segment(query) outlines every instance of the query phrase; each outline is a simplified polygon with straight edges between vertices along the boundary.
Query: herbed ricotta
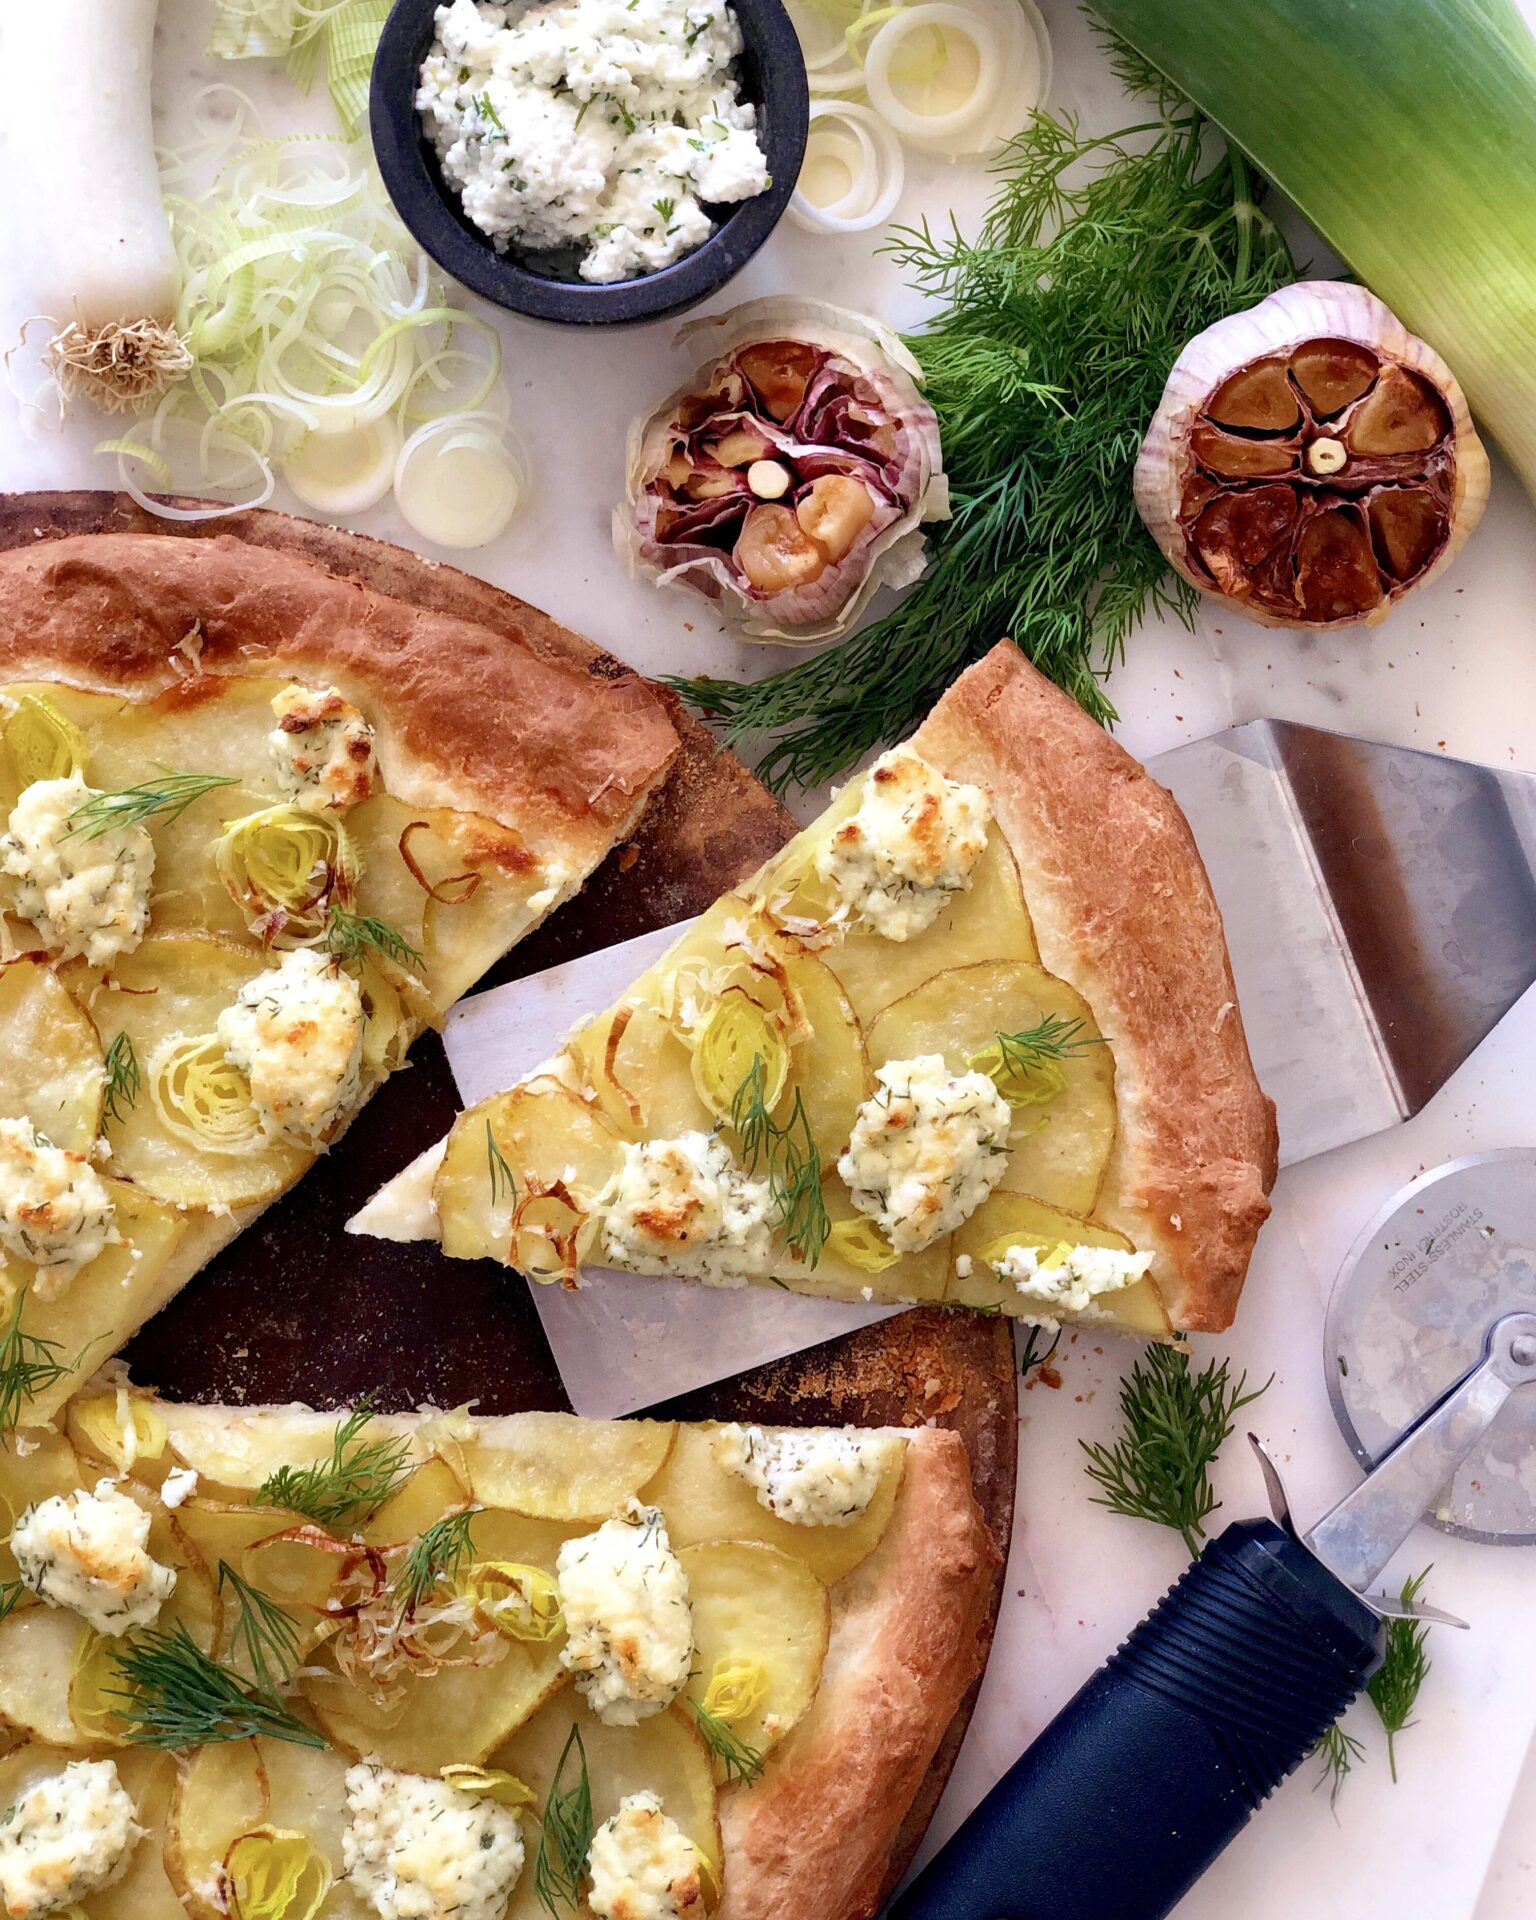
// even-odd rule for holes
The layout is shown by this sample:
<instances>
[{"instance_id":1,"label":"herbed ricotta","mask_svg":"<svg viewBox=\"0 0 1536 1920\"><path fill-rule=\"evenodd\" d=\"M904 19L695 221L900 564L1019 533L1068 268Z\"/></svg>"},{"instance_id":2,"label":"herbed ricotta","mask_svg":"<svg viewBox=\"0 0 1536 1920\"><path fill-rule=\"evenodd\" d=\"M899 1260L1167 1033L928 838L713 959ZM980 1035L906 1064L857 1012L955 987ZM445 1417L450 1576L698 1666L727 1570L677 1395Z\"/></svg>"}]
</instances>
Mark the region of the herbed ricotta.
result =
<instances>
[{"instance_id":1,"label":"herbed ricotta","mask_svg":"<svg viewBox=\"0 0 1536 1920\"><path fill-rule=\"evenodd\" d=\"M41 1301L56 1297L74 1275L116 1241L114 1204L104 1183L86 1157L54 1146L25 1119L0 1118L0 1253L36 1265L33 1290Z\"/></svg>"},{"instance_id":2,"label":"herbed ricotta","mask_svg":"<svg viewBox=\"0 0 1536 1920\"><path fill-rule=\"evenodd\" d=\"M1014 1284L1019 1294L1032 1303L1039 1303L1040 1312L1015 1316L1026 1324L1053 1325L1063 1313L1090 1322L1111 1317L1094 1304L1101 1296L1121 1290L1143 1277L1153 1264L1153 1253L1061 1243L1048 1250L1020 1244L1007 1248L1002 1259L993 1263L998 1276Z\"/></svg>"},{"instance_id":3,"label":"herbed ricotta","mask_svg":"<svg viewBox=\"0 0 1536 1920\"><path fill-rule=\"evenodd\" d=\"M897 747L876 760L857 811L839 826L817 860L817 875L832 888L849 917L896 941L907 941L930 926L953 894L969 888L973 869L985 848L992 807L984 789L947 779L912 750Z\"/></svg>"},{"instance_id":4,"label":"herbed ricotta","mask_svg":"<svg viewBox=\"0 0 1536 1920\"><path fill-rule=\"evenodd\" d=\"M14 907L19 916L33 925L49 950L61 959L82 957L97 968L137 946L147 926L156 850L149 832L141 825L118 826L92 837L69 833L69 817L97 793L78 774L64 778L33 782L21 794L9 817L7 833L0 837L0 871L16 880Z\"/></svg>"},{"instance_id":5,"label":"herbed ricotta","mask_svg":"<svg viewBox=\"0 0 1536 1920\"><path fill-rule=\"evenodd\" d=\"M593 1533L564 1542L558 1551L556 1571L567 1635L559 1657L597 1717L609 1726L632 1726L667 1707L688 1681L693 1655L693 1624L687 1579L680 1560L671 1547L662 1512L631 1499L624 1515L607 1521Z\"/></svg>"},{"instance_id":6,"label":"herbed ricotta","mask_svg":"<svg viewBox=\"0 0 1536 1920\"><path fill-rule=\"evenodd\" d=\"M712 1438L712 1452L722 1470L751 1484L761 1505L787 1523L808 1526L847 1526L866 1510L880 1485L882 1474L899 1441L855 1429L767 1432L758 1426L724 1425Z\"/></svg>"},{"instance_id":7,"label":"herbed ricotta","mask_svg":"<svg viewBox=\"0 0 1536 1920\"><path fill-rule=\"evenodd\" d=\"M1012 1111L990 1078L976 1071L951 1075L940 1054L888 1062L876 1071L877 1091L859 1107L848 1146L838 1160L838 1171L848 1187L853 1204L872 1219L899 1253L916 1252L960 1226L985 1201L1001 1178L1007 1161Z\"/></svg>"},{"instance_id":8,"label":"herbed ricotta","mask_svg":"<svg viewBox=\"0 0 1536 1920\"><path fill-rule=\"evenodd\" d=\"M749 1273L764 1271L769 1260L771 1188L766 1180L748 1177L719 1137L696 1130L671 1139L628 1143L622 1164L600 1204L604 1207L603 1245L609 1257L640 1273L681 1275L724 1286L742 1285Z\"/></svg>"},{"instance_id":9,"label":"herbed ricotta","mask_svg":"<svg viewBox=\"0 0 1536 1920\"><path fill-rule=\"evenodd\" d=\"M22 1582L50 1605L67 1608L81 1615L99 1633L115 1636L153 1624L176 1585L176 1572L154 1560L147 1551L151 1516L109 1479L101 1479L92 1494L83 1490L52 1496L25 1510L12 1531L10 1543Z\"/></svg>"},{"instance_id":10,"label":"herbed ricotta","mask_svg":"<svg viewBox=\"0 0 1536 1920\"><path fill-rule=\"evenodd\" d=\"M586 1862L590 1881L588 1905L596 1920L680 1920L702 1911L701 1857L677 1822L663 1811L661 1800L653 1790L624 1795L618 1810L595 1832Z\"/></svg>"},{"instance_id":11,"label":"herbed ricotta","mask_svg":"<svg viewBox=\"0 0 1536 1920\"><path fill-rule=\"evenodd\" d=\"M344 811L370 797L374 772L374 732L360 712L331 687L317 689L294 683L282 689L270 702L278 726L267 736L279 787L295 805L311 811Z\"/></svg>"},{"instance_id":12,"label":"herbed ricotta","mask_svg":"<svg viewBox=\"0 0 1536 1920\"><path fill-rule=\"evenodd\" d=\"M32 1784L0 1818L0 1910L11 1920L27 1920L58 1912L120 1880L144 1831L137 1823L135 1805L121 1783L115 1764L109 1760L78 1760Z\"/></svg>"},{"instance_id":13,"label":"herbed ricotta","mask_svg":"<svg viewBox=\"0 0 1536 1920\"><path fill-rule=\"evenodd\" d=\"M341 1836L344 1873L382 1920L501 1920L524 1864L524 1845L516 1812L432 1778L361 1763L348 1768L344 1781L349 1820Z\"/></svg>"},{"instance_id":14,"label":"herbed ricotta","mask_svg":"<svg viewBox=\"0 0 1536 1920\"><path fill-rule=\"evenodd\" d=\"M358 1097L363 1033L363 1009L358 981L337 965L312 949L302 948L283 953L277 966L252 977L240 990L234 1005L220 1013L216 1032L226 1059L249 1079L253 1105L268 1136L310 1146L321 1145L336 1121Z\"/></svg>"},{"instance_id":15,"label":"herbed ricotta","mask_svg":"<svg viewBox=\"0 0 1536 1920\"><path fill-rule=\"evenodd\" d=\"M652 273L694 251L715 229L706 207L746 200L770 185L766 159L756 136L754 106L741 100L732 68L744 45L735 14L724 0L551 0L532 6L456 0L436 10L437 35L422 68L416 104L449 184L459 191L465 214L500 250L585 248L579 275L601 284Z\"/></svg>"}]
</instances>

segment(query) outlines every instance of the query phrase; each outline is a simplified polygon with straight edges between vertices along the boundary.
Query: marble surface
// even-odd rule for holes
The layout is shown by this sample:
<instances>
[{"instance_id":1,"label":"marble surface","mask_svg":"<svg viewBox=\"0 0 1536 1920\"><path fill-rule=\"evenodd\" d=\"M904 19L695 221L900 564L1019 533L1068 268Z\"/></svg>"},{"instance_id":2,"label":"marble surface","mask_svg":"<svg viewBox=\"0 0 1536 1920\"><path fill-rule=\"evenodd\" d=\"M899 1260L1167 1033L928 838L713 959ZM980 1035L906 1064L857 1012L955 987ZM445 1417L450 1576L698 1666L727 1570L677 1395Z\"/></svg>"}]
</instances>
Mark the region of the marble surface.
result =
<instances>
[{"instance_id":1,"label":"marble surface","mask_svg":"<svg viewBox=\"0 0 1536 1920\"><path fill-rule=\"evenodd\" d=\"M1334 1810L1304 1767L1180 1907L1181 1920L1388 1920L1507 1920L1536 1910L1536 1663L1529 1653L1536 1551L1472 1546L1422 1528L1401 1553L1398 1574L1432 1563L1431 1597L1473 1622L1469 1634L1437 1630L1417 1725L1400 1739L1398 1784L1367 1712L1351 1721L1370 1751ZM1112 684L1126 746L1144 756L1235 722L1270 713L1504 765L1536 766L1536 513L1517 483L1499 464L1485 524L1449 573L1376 632L1300 638L1206 615L1193 632L1152 626L1137 634ZM1023 1394L1018 1520L1005 1608L979 1712L929 1843L941 1838L1183 1568L1178 1539L1090 1504L1076 1441L1109 1432L1125 1347L1081 1339L1065 1347L1059 1391L1036 1385ZM623 429L639 404L668 390L686 369L665 328L579 338L497 316L518 424L535 457L530 506L498 544L466 560L648 670L760 673L780 663L774 651L727 643L687 601L624 580L609 551L606 518L621 485ZM1324 1304L1343 1255L1361 1225L1416 1172L1469 1151L1533 1143L1536 997L1529 995L1424 1113L1407 1126L1285 1173L1233 1335L1213 1344L1255 1379L1276 1378L1248 1418L1281 1459L1297 1514L1307 1524L1352 1483L1356 1469L1330 1415L1320 1364ZM731 300L799 286L908 324L921 306L867 239L827 240L785 226L728 293ZM111 484L108 466L90 454L100 427L83 419L52 430L0 393L0 488ZM164 0L155 80L165 139L174 141L194 91L231 75L203 58L208 0ZM1054 103L1079 109L1090 125L1114 125L1118 93L1079 15L1060 0L1045 0L1058 58ZM980 175L913 162L898 218L976 218L987 191ZM326 126L326 101L300 101L280 76L249 65L232 76L262 106L270 131ZM31 303L0 163L0 341L10 344ZM1231 1445L1218 1473L1225 1516L1263 1510L1262 1490L1244 1447ZM361 530L408 539L390 506L358 518ZM0 100L10 83L0 46Z\"/></svg>"}]
</instances>

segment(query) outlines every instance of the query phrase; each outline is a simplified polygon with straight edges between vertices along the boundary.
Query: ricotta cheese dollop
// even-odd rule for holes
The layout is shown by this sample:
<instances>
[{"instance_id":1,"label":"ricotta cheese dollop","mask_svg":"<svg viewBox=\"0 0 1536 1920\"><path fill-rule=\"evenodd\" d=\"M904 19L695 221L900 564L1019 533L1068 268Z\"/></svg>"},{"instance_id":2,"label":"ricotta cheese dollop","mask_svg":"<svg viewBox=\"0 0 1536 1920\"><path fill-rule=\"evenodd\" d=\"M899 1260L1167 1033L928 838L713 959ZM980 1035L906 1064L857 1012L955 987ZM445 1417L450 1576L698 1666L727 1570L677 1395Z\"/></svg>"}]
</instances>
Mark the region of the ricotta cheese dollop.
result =
<instances>
[{"instance_id":1,"label":"ricotta cheese dollop","mask_svg":"<svg viewBox=\"0 0 1536 1920\"><path fill-rule=\"evenodd\" d=\"M436 10L436 38L422 67L416 103L448 183L459 192L465 214L501 250L583 249L579 273L588 282L608 283L655 272L696 249L715 229L707 207L746 200L769 186L767 163L755 132L755 108L741 99L732 66L744 48L739 25L726 0L547 0L533 7L456 0Z\"/></svg>"},{"instance_id":2,"label":"ricotta cheese dollop","mask_svg":"<svg viewBox=\"0 0 1536 1920\"><path fill-rule=\"evenodd\" d=\"M335 963L308 947L283 953L277 966L252 977L240 990L235 1003L218 1016L217 1035L227 1061L248 1077L253 1105L268 1136L310 1146L320 1146L339 1117L358 1098L364 1020L358 982Z\"/></svg>"},{"instance_id":3,"label":"ricotta cheese dollop","mask_svg":"<svg viewBox=\"0 0 1536 1920\"><path fill-rule=\"evenodd\" d=\"M524 1863L524 1847L517 1814L488 1798L466 1793L439 1780L362 1762L347 1769L344 1785L349 1818L341 1839L344 1873L382 1920L502 1920Z\"/></svg>"},{"instance_id":4,"label":"ricotta cheese dollop","mask_svg":"<svg viewBox=\"0 0 1536 1920\"><path fill-rule=\"evenodd\" d=\"M79 1760L27 1787L0 1819L0 1910L11 1920L24 1920L58 1912L120 1880L143 1830L137 1823L135 1805L123 1786L111 1760Z\"/></svg>"},{"instance_id":5,"label":"ricotta cheese dollop","mask_svg":"<svg viewBox=\"0 0 1536 1920\"><path fill-rule=\"evenodd\" d=\"M837 1164L854 1205L873 1220L898 1253L916 1252L960 1226L987 1198L1005 1171L1012 1112L991 1079L978 1071L950 1074L940 1054L888 1062L876 1071L877 1091L860 1106L848 1145Z\"/></svg>"},{"instance_id":6,"label":"ricotta cheese dollop","mask_svg":"<svg viewBox=\"0 0 1536 1920\"><path fill-rule=\"evenodd\" d=\"M278 726L267 736L278 784L294 805L313 811L342 812L370 797L374 771L374 732L360 712L332 687L316 689L295 683L283 688L270 702Z\"/></svg>"},{"instance_id":7,"label":"ricotta cheese dollop","mask_svg":"<svg viewBox=\"0 0 1536 1920\"><path fill-rule=\"evenodd\" d=\"M25 1510L12 1531L10 1543L22 1582L50 1605L67 1608L81 1615L99 1633L114 1636L152 1625L176 1585L176 1571L155 1561L147 1551L151 1516L109 1479L101 1479L93 1493L82 1490L49 1498Z\"/></svg>"},{"instance_id":8,"label":"ricotta cheese dollop","mask_svg":"<svg viewBox=\"0 0 1536 1920\"><path fill-rule=\"evenodd\" d=\"M102 1179L84 1156L52 1145L27 1119L0 1118L0 1253L36 1265L33 1290L42 1301L55 1297L75 1274L115 1241L115 1206Z\"/></svg>"},{"instance_id":9,"label":"ricotta cheese dollop","mask_svg":"<svg viewBox=\"0 0 1536 1920\"><path fill-rule=\"evenodd\" d=\"M761 1505L787 1523L808 1526L848 1526L866 1510L879 1487L884 1469L901 1441L855 1429L768 1432L759 1427L731 1423L720 1428L711 1441L715 1462L726 1472L751 1484Z\"/></svg>"},{"instance_id":10,"label":"ricotta cheese dollop","mask_svg":"<svg viewBox=\"0 0 1536 1920\"><path fill-rule=\"evenodd\" d=\"M702 1912L701 1861L699 1853L677 1822L663 1811L661 1799L653 1790L624 1795L617 1812L596 1829L586 1861L590 1884L588 1904L596 1920L679 1920Z\"/></svg>"},{"instance_id":11,"label":"ricotta cheese dollop","mask_svg":"<svg viewBox=\"0 0 1536 1920\"><path fill-rule=\"evenodd\" d=\"M766 1180L749 1178L717 1136L696 1130L671 1139L628 1143L623 1162L601 1204L606 1208L602 1242L609 1256L637 1272L681 1275L724 1286L744 1285L747 1274L764 1270L770 1256L770 1186Z\"/></svg>"},{"instance_id":12,"label":"ricotta cheese dollop","mask_svg":"<svg viewBox=\"0 0 1536 1920\"><path fill-rule=\"evenodd\" d=\"M91 837L70 830L70 817L97 793L78 774L63 778L33 782L22 793L9 816L7 833L0 837L0 871L16 880L14 911L34 926L47 947L59 958L83 957L90 966L102 966L137 946L147 926L155 853L152 837L142 825L115 826Z\"/></svg>"},{"instance_id":13,"label":"ricotta cheese dollop","mask_svg":"<svg viewBox=\"0 0 1536 1920\"><path fill-rule=\"evenodd\" d=\"M556 1571L567 1635L559 1657L596 1716L609 1726L632 1726L667 1707L688 1682L693 1654L693 1626L687 1578L680 1560L672 1548L661 1511L631 1499L625 1512L589 1534L562 1543L557 1556Z\"/></svg>"},{"instance_id":14,"label":"ricotta cheese dollop","mask_svg":"<svg viewBox=\"0 0 1536 1920\"><path fill-rule=\"evenodd\" d=\"M1049 1250L1021 1245L1007 1247L1002 1259L993 1263L998 1276L1013 1283L1021 1297L1039 1305L1039 1313L1015 1316L1027 1324L1052 1324L1064 1313L1089 1322L1110 1317L1094 1304L1101 1296L1124 1289L1145 1275L1153 1263L1153 1253L1061 1243Z\"/></svg>"},{"instance_id":15,"label":"ricotta cheese dollop","mask_svg":"<svg viewBox=\"0 0 1536 1920\"><path fill-rule=\"evenodd\" d=\"M816 873L835 893L847 916L896 941L907 941L930 926L953 894L968 889L974 867L985 849L992 806L983 788L949 780L908 748L896 748L883 755L873 765L857 812L839 825L817 858Z\"/></svg>"}]
</instances>

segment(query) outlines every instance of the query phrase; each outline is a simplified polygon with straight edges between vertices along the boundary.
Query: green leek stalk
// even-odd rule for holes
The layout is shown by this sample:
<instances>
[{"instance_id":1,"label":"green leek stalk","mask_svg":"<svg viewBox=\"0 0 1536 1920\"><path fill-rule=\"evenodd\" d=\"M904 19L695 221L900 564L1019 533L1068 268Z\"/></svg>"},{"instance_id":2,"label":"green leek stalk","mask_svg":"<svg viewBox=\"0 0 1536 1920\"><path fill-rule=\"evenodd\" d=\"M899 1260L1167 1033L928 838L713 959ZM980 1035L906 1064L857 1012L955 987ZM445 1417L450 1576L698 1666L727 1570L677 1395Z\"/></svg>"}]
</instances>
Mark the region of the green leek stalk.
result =
<instances>
[{"instance_id":1,"label":"green leek stalk","mask_svg":"<svg viewBox=\"0 0 1536 1920\"><path fill-rule=\"evenodd\" d=\"M1511 0L1092 0L1096 13L1222 127L1367 285L1450 363L1475 413L1536 498L1536 42Z\"/></svg>"}]
</instances>

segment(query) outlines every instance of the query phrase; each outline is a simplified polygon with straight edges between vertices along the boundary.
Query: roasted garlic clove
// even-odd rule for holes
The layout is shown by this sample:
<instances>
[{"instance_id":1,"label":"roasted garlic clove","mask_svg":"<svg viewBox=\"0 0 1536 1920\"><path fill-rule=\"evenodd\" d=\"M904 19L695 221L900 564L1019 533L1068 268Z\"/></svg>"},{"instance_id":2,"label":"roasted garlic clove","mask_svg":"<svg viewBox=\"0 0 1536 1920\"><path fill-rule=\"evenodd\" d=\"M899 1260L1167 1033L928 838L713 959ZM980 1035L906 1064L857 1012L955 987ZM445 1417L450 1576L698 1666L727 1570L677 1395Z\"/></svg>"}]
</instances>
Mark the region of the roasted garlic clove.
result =
<instances>
[{"instance_id":1,"label":"roasted garlic clove","mask_svg":"<svg viewBox=\"0 0 1536 1920\"><path fill-rule=\"evenodd\" d=\"M1140 514L1172 566L1189 582L1266 624L1324 627L1377 622L1407 592L1422 585L1452 557L1480 518L1488 492L1489 466L1459 385L1440 357L1363 288L1332 281L1296 284L1206 330L1185 348L1172 372L1138 459L1134 491Z\"/></svg>"}]
</instances>

